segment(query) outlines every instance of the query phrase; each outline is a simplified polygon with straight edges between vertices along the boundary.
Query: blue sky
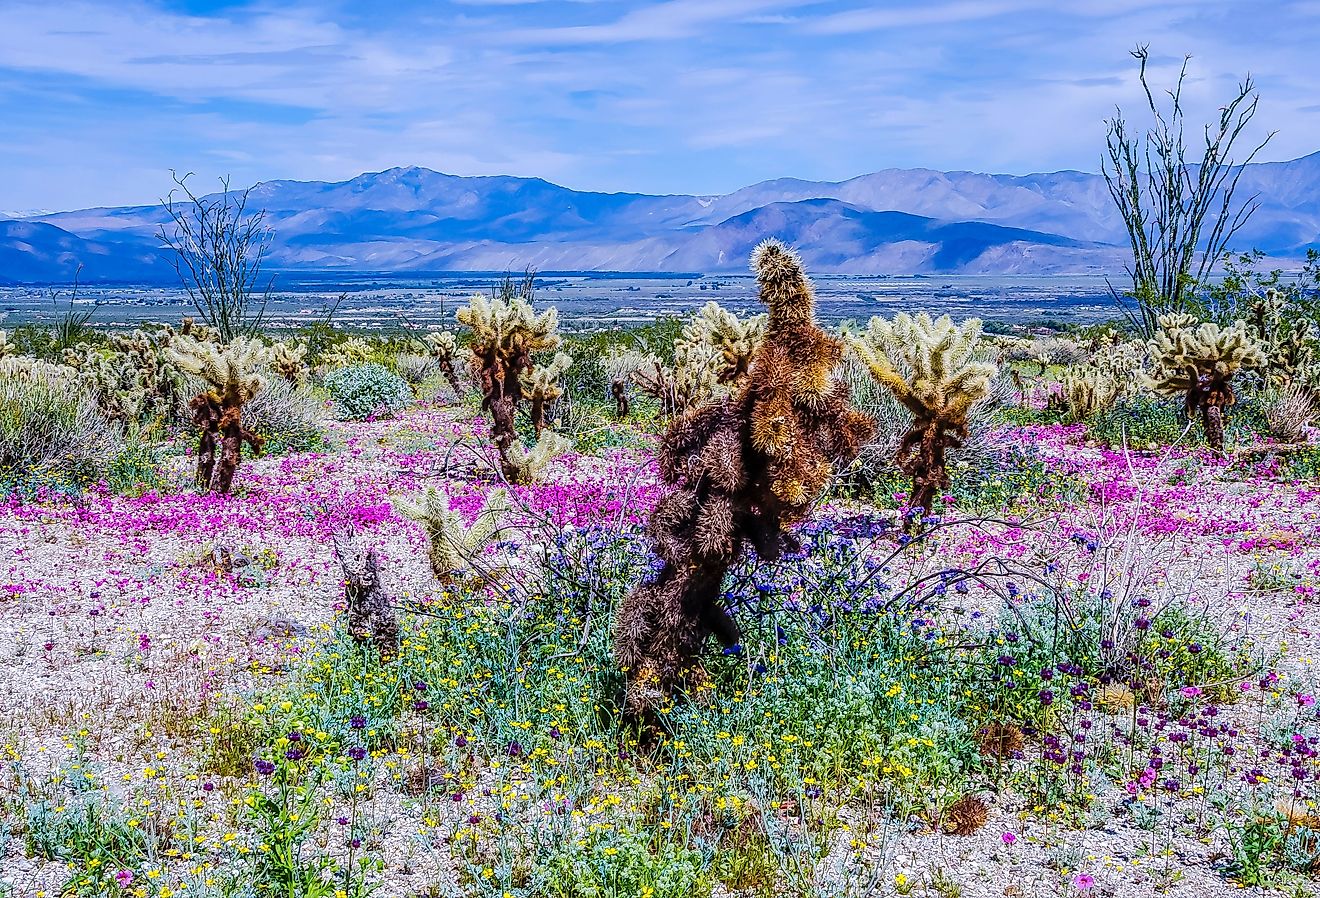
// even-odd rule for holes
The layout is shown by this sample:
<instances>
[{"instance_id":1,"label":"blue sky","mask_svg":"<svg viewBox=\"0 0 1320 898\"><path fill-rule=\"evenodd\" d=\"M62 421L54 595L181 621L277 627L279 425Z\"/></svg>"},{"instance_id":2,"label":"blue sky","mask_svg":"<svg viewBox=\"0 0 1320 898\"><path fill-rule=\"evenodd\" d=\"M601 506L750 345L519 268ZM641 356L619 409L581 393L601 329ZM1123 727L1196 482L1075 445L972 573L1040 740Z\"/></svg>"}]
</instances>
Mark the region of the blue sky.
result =
<instances>
[{"instance_id":1,"label":"blue sky","mask_svg":"<svg viewBox=\"0 0 1320 898\"><path fill-rule=\"evenodd\" d=\"M1189 107L1203 121L1249 71L1260 85L1260 128L1279 131L1262 158L1287 160L1320 149L1320 2L1207 2L1200 0L904 0L898 2L759 0L461 0L450 2L355 3L318 0L271 3L139 0L0 0L0 210L55 209L154 201L168 191L171 167L209 178L228 173L237 184L279 178L342 180L364 171L414 164L454 173L535 175L580 189L721 193L767 178L840 179L892 166L1022 173L1070 168L1097 171L1106 118L1118 103L1136 113L1140 99L1129 51L1138 41L1151 43L1156 80L1170 84L1184 53L1192 54Z\"/></svg>"}]
</instances>

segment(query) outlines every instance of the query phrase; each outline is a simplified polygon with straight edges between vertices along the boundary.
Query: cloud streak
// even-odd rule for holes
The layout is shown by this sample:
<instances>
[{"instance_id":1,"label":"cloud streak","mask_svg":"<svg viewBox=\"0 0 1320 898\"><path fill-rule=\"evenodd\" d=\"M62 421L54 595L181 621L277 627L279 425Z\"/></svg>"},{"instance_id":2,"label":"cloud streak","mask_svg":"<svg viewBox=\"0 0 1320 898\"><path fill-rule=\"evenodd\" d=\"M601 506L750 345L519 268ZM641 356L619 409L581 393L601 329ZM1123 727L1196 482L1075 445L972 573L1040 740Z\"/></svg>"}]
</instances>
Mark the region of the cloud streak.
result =
<instances>
[{"instance_id":1,"label":"cloud streak","mask_svg":"<svg viewBox=\"0 0 1320 898\"><path fill-rule=\"evenodd\" d=\"M1311 55L1320 27L1304 3L1259 3L1248 17L1215 0L1082 0L1065 6L1040 0L941 0L877 4L860 0L465 0L437 3L405 2L364 13L324 0L288 5L266 0L207 13L183 13L150 0L83 0L69 5L10 0L0 10L0 166L23 175L0 182L0 209L150 202L167 188L169 168L197 169L200 178L230 173L237 183L276 178L339 179L400 164L418 164L456 173L536 175L587 189L713 193L780 176L835 180L891 166L1016 172L1097 167L1105 119L1118 104L1136 110L1141 102L1128 49L1147 40L1160 55L1154 76L1167 82L1186 51L1194 55L1187 95L1193 114L1204 119L1249 70L1262 88L1260 122L1279 131L1269 158L1291 158L1320 148L1320 124L1311 113L1320 83Z\"/></svg>"}]
</instances>

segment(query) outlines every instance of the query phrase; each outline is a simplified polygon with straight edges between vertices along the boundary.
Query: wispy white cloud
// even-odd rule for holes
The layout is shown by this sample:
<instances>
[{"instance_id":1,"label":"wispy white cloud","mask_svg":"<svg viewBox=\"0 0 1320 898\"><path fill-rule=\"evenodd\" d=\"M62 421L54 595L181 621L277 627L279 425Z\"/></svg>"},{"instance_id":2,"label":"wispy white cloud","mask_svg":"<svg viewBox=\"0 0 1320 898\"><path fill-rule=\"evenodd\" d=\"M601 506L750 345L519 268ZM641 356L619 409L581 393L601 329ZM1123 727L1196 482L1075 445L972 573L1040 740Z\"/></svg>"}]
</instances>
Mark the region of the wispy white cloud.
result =
<instances>
[{"instance_id":1,"label":"wispy white cloud","mask_svg":"<svg viewBox=\"0 0 1320 898\"><path fill-rule=\"evenodd\" d=\"M1128 49L1147 40L1158 54L1152 77L1169 84L1185 51L1193 54L1186 95L1193 118L1208 116L1249 70L1261 88L1260 122L1282 129L1269 151L1270 158L1297 156L1320 147L1320 123L1312 113L1320 81L1312 56L1320 25L1305 3L1259 2L1250 16L1214 0L983 0L876 3L858 0L458 0L372 7L369 14L323 0L286 5L267 0L204 15L180 13L150 0L75 0L71 3L0 1L0 168L25 175L0 181L0 209L154 200L172 167L195 168L206 177L230 171L238 182L281 177L337 179L398 164L419 164L464 174L512 173L547 177L576 187L712 193L777 176L838 179L891 166L993 170L1096 169L1106 119L1118 104L1136 111L1141 99Z\"/></svg>"}]
</instances>

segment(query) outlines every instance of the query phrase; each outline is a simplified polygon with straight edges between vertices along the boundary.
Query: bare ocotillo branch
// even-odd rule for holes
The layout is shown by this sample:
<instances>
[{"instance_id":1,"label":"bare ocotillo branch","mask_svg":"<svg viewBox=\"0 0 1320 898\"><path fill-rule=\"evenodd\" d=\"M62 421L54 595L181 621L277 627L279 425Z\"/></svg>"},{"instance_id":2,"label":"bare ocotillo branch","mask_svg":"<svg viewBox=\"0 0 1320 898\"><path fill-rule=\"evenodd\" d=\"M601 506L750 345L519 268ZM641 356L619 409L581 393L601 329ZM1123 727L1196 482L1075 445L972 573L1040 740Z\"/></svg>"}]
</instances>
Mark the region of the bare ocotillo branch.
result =
<instances>
[{"instance_id":1,"label":"bare ocotillo branch","mask_svg":"<svg viewBox=\"0 0 1320 898\"><path fill-rule=\"evenodd\" d=\"M205 322L218 330L223 341L255 333L263 319L274 278L268 279L259 295L256 291L261 269L273 232L265 223L265 210L248 213L247 206L252 188L231 192L228 178L221 178L222 192L198 197L186 183L191 174L170 173L176 186L162 202L172 221L172 227L163 224L156 236L172 252L174 269L198 312Z\"/></svg>"},{"instance_id":2,"label":"bare ocotillo branch","mask_svg":"<svg viewBox=\"0 0 1320 898\"><path fill-rule=\"evenodd\" d=\"M1204 145L1199 162L1189 161L1182 96L1189 57L1185 58L1174 89L1167 92L1169 109L1162 109L1147 79L1149 48L1143 44L1131 53L1139 63L1139 77L1153 122L1145 134L1133 134L1120 109L1107 124L1106 152L1101 169L1129 237L1134 262L1127 268L1131 283L1129 295L1136 305L1127 313L1144 337L1151 338L1157 332L1159 315L1186 312L1195 287L1203 282L1234 236L1258 208L1255 196L1240 204L1234 204L1234 193L1245 167L1272 138L1271 132L1239 164L1231 158L1233 148L1256 113L1259 96L1250 77L1239 84L1235 97L1219 110L1219 120L1204 127Z\"/></svg>"}]
</instances>

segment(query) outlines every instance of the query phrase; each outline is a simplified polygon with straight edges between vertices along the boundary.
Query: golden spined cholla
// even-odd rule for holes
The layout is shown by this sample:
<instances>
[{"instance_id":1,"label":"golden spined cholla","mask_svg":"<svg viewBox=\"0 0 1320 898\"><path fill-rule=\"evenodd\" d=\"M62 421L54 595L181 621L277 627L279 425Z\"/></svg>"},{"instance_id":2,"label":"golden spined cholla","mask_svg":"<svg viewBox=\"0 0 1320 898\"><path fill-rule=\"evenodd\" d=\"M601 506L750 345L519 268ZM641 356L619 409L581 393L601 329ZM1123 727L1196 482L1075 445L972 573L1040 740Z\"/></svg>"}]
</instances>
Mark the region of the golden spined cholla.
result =
<instances>
[{"instance_id":1,"label":"golden spined cholla","mask_svg":"<svg viewBox=\"0 0 1320 898\"><path fill-rule=\"evenodd\" d=\"M270 352L258 339L236 338L228 344L199 340L187 335L181 335L170 344L169 356L182 369L203 379L209 387L198 394L188 403L193 420L199 431L197 483L201 490L228 494L241 457L242 444L246 443L256 455L260 452L265 439L243 427L241 422L242 408L264 385L263 371L269 368Z\"/></svg>"},{"instance_id":2,"label":"golden spined cholla","mask_svg":"<svg viewBox=\"0 0 1320 898\"><path fill-rule=\"evenodd\" d=\"M973 317L956 326L948 315L933 321L925 312L915 317L899 312L892 321L872 317L866 333L849 335L850 344L875 377L914 417L898 448L897 461L900 468L913 479L910 503L930 514L936 495L950 485L945 452L962 444L968 433L968 414L974 404L989 395L996 365L975 359L982 323Z\"/></svg>"},{"instance_id":3,"label":"golden spined cholla","mask_svg":"<svg viewBox=\"0 0 1320 898\"><path fill-rule=\"evenodd\" d=\"M1159 329L1147 346L1154 369L1153 375L1142 377L1147 388L1166 395L1183 395L1185 412L1188 418L1200 417L1208 444L1215 452L1222 453L1224 445L1224 410L1236 403L1232 380L1239 371L1261 369L1267 362L1260 346L1249 335L1244 322L1239 321L1226 329L1213 322L1199 322L1190 315L1175 313L1158 317Z\"/></svg>"}]
</instances>

